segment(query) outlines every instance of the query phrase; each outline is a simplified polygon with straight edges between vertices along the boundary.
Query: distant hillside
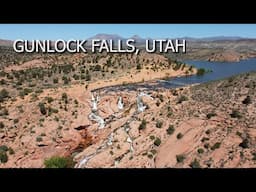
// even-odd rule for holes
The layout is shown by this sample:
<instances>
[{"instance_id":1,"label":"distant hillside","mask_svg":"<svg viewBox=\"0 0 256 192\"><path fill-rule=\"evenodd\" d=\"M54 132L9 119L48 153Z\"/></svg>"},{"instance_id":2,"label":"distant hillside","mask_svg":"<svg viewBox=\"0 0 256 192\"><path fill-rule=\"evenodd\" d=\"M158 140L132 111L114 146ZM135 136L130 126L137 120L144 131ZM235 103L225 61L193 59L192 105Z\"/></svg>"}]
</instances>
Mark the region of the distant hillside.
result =
<instances>
[{"instance_id":1,"label":"distant hillside","mask_svg":"<svg viewBox=\"0 0 256 192\"><path fill-rule=\"evenodd\" d=\"M14 41L8 40L6 40L0 39L0 46L12 46L13 42Z\"/></svg>"}]
</instances>

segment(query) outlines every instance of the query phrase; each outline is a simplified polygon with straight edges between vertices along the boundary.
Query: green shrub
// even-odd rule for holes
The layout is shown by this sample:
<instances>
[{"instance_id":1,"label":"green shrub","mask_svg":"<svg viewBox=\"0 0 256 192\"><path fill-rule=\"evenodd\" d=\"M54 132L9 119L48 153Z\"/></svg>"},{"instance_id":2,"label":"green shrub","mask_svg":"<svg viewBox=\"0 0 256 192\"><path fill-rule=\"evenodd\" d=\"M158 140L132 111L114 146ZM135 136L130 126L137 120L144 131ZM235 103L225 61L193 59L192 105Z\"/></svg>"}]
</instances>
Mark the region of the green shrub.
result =
<instances>
[{"instance_id":1,"label":"green shrub","mask_svg":"<svg viewBox=\"0 0 256 192\"><path fill-rule=\"evenodd\" d=\"M163 122L159 120L157 120L156 125L157 128L161 128L163 124Z\"/></svg>"},{"instance_id":2,"label":"green shrub","mask_svg":"<svg viewBox=\"0 0 256 192\"><path fill-rule=\"evenodd\" d=\"M0 147L0 151L6 151L4 152L8 151L9 148L5 145L1 145Z\"/></svg>"},{"instance_id":3,"label":"green shrub","mask_svg":"<svg viewBox=\"0 0 256 192\"><path fill-rule=\"evenodd\" d=\"M66 93L63 93L62 96L62 100L65 101L69 98L68 97Z\"/></svg>"},{"instance_id":4,"label":"green shrub","mask_svg":"<svg viewBox=\"0 0 256 192\"><path fill-rule=\"evenodd\" d=\"M152 159L153 157L153 155L151 154L146 155L148 156L148 158Z\"/></svg>"},{"instance_id":5,"label":"green shrub","mask_svg":"<svg viewBox=\"0 0 256 192\"><path fill-rule=\"evenodd\" d=\"M175 130L173 125L169 125L169 128L166 130L168 135L172 135L173 134Z\"/></svg>"},{"instance_id":6,"label":"green shrub","mask_svg":"<svg viewBox=\"0 0 256 192\"><path fill-rule=\"evenodd\" d=\"M242 102L242 103L247 105L252 103L250 96L247 96Z\"/></svg>"},{"instance_id":7,"label":"green shrub","mask_svg":"<svg viewBox=\"0 0 256 192\"><path fill-rule=\"evenodd\" d=\"M243 139L243 140L239 145L240 147L245 148L249 148L249 140L250 139L247 138Z\"/></svg>"},{"instance_id":8,"label":"green shrub","mask_svg":"<svg viewBox=\"0 0 256 192\"><path fill-rule=\"evenodd\" d=\"M50 103L54 101L55 100L51 97L47 97L47 102Z\"/></svg>"},{"instance_id":9,"label":"green shrub","mask_svg":"<svg viewBox=\"0 0 256 192\"><path fill-rule=\"evenodd\" d=\"M209 119L212 117L216 116L216 113L208 113L207 116L208 120Z\"/></svg>"},{"instance_id":10,"label":"green shrub","mask_svg":"<svg viewBox=\"0 0 256 192\"><path fill-rule=\"evenodd\" d=\"M230 113L231 118L241 118L242 117L241 113L237 110L233 110L231 114Z\"/></svg>"},{"instance_id":11,"label":"green shrub","mask_svg":"<svg viewBox=\"0 0 256 192\"><path fill-rule=\"evenodd\" d=\"M162 96L160 93L159 98L162 103L164 100L163 94Z\"/></svg>"},{"instance_id":12,"label":"green shrub","mask_svg":"<svg viewBox=\"0 0 256 192\"><path fill-rule=\"evenodd\" d=\"M182 133L178 133L177 135L177 139L181 139L183 136L183 134Z\"/></svg>"},{"instance_id":13,"label":"green shrub","mask_svg":"<svg viewBox=\"0 0 256 192\"><path fill-rule=\"evenodd\" d=\"M94 68L94 71L101 71L101 67L98 63Z\"/></svg>"},{"instance_id":14,"label":"green shrub","mask_svg":"<svg viewBox=\"0 0 256 192\"><path fill-rule=\"evenodd\" d=\"M137 64L136 68L137 70L141 70L142 68L141 64Z\"/></svg>"},{"instance_id":15,"label":"green shrub","mask_svg":"<svg viewBox=\"0 0 256 192\"><path fill-rule=\"evenodd\" d=\"M36 137L36 141L39 142L43 141L42 137L41 136L37 136L39 137Z\"/></svg>"},{"instance_id":16,"label":"green shrub","mask_svg":"<svg viewBox=\"0 0 256 192\"><path fill-rule=\"evenodd\" d=\"M15 153L13 149L10 147L9 147L8 151L9 149L9 154L11 155Z\"/></svg>"},{"instance_id":17,"label":"green shrub","mask_svg":"<svg viewBox=\"0 0 256 192\"><path fill-rule=\"evenodd\" d=\"M154 142L154 145L159 146L160 146L161 142L160 138L157 137Z\"/></svg>"},{"instance_id":18,"label":"green shrub","mask_svg":"<svg viewBox=\"0 0 256 192\"><path fill-rule=\"evenodd\" d=\"M4 151L0 150L0 162L2 163L6 163L8 161L8 157L6 151Z\"/></svg>"},{"instance_id":19,"label":"green shrub","mask_svg":"<svg viewBox=\"0 0 256 192\"><path fill-rule=\"evenodd\" d=\"M193 160L195 161L193 161L188 165L192 168L200 168L201 167L199 161L196 159Z\"/></svg>"},{"instance_id":20,"label":"green shrub","mask_svg":"<svg viewBox=\"0 0 256 192\"><path fill-rule=\"evenodd\" d=\"M58 82L58 78L54 78L53 81L54 84L57 84Z\"/></svg>"},{"instance_id":21,"label":"green shrub","mask_svg":"<svg viewBox=\"0 0 256 192\"><path fill-rule=\"evenodd\" d=\"M204 153L204 150L201 148L200 148L196 151L200 154Z\"/></svg>"},{"instance_id":22,"label":"green shrub","mask_svg":"<svg viewBox=\"0 0 256 192\"><path fill-rule=\"evenodd\" d=\"M220 148L221 143L219 142L215 143L211 148L211 150L214 150Z\"/></svg>"},{"instance_id":23,"label":"green shrub","mask_svg":"<svg viewBox=\"0 0 256 192\"><path fill-rule=\"evenodd\" d=\"M253 154L252 152L253 158L251 159L255 161L256 159L256 153L254 152Z\"/></svg>"},{"instance_id":24,"label":"green shrub","mask_svg":"<svg viewBox=\"0 0 256 192\"><path fill-rule=\"evenodd\" d=\"M2 89L0 92L0 102L5 101L3 100L9 97L9 93L6 89Z\"/></svg>"},{"instance_id":25,"label":"green shrub","mask_svg":"<svg viewBox=\"0 0 256 192\"><path fill-rule=\"evenodd\" d=\"M154 135L150 135L150 139L153 140L155 139L155 136Z\"/></svg>"},{"instance_id":26,"label":"green shrub","mask_svg":"<svg viewBox=\"0 0 256 192\"><path fill-rule=\"evenodd\" d=\"M197 75L200 76L205 74L206 70L203 68L199 68L197 71Z\"/></svg>"},{"instance_id":27,"label":"green shrub","mask_svg":"<svg viewBox=\"0 0 256 192\"><path fill-rule=\"evenodd\" d=\"M176 160L178 163L182 163L185 159L185 156L182 154L178 155L176 155Z\"/></svg>"},{"instance_id":28,"label":"green shrub","mask_svg":"<svg viewBox=\"0 0 256 192\"><path fill-rule=\"evenodd\" d=\"M46 115L47 112L45 107L44 103L42 103L40 102L38 106L39 106L40 111L42 115Z\"/></svg>"},{"instance_id":29,"label":"green shrub","mask_svg":"<svg viewBox=\"0 0 256 192\"><path fill-rule=\"evenodd\" d=\"M14 124L15 124L19 122L19 119L15 119L13 120Z\"/></svg>"},{"instance_id":30,"label":"green shrub","mask_svg":"<svg viewBox=\"0 0 256 192\"><path fill-rule=\"evenodd\" d=\"M70 168L74 167L74 163L72 159L68 157L59 157L55 156L45 160L44 162L45 168Z\"/></svg>"},{"instance_id":31,"label":"green shrub","mask_svg":"<svg viewBox=\"0 0 256 192\"><path fill-rule=\"evenodd\" d=\"M182 95L181 95L178 100L177 103L179 104L183 102L183 101L187 101L188 99L186 96Z\"/></svg>"},{"instance_id":32,"label":"green shrub","mask_svg":"<svg viewBox=\"0 0 256 192\"><path fill-rule=\"evenodd\" d=\"M173 113L170 111L167 113L167 116L168 118L172 116Z\"/></svg>"},{"instance_id":33,"label":"green shrub","mask_svg":"<svg viewBox=\"0 0 256 192\"><path fill-rule=\"evenodd\" d=\"M147 123L145 119L143 119L141 123L142 124L140 124L138 129L141 130L145 129L146 127L146 123Z\"/></svg>"},{"instance_id":34,"label":"green shrub","mask_svg":"<svg viewBox=\"0 0 256 192\"><path fill-rule=\"evenodd\" d=\"M3 129L4 127L4 123L2 122L0 122L0 129Z\"/></svg>"}]
</instances>

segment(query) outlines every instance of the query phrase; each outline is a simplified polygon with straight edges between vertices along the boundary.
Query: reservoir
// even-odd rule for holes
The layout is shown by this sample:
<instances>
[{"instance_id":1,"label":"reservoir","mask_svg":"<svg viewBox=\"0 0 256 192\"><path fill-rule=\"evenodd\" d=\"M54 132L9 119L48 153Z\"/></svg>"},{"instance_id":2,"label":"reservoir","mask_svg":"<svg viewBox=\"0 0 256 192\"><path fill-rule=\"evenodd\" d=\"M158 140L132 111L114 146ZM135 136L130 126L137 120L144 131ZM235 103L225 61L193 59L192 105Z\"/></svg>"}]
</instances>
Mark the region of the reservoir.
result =
<instances>
[{"instance_id":1,"label":"reservoir","mask_svg":"<svg viewBox=\"0 0 256 192\"><path fill-rule=\"evenodd\" d=\"M181 87L193 84L202 83L218 80L226 78L243 73L252 71L256 71L256 58L250 58L252 59L242 60L238 62L220 62L198 61L184 61L185 64L191 65L197 68L203 68L207 70L211 70L213 72L206 73L201 76L196 75L188 76L177 77L173 77L169 79L161 80L156 80L151 82L137 83L136 84L120 85L102 88L106 91L126 91L133 90L135 91L141 89L151 90L155 90L161 88L174 88Z\"/></svg>"}]
</instances>

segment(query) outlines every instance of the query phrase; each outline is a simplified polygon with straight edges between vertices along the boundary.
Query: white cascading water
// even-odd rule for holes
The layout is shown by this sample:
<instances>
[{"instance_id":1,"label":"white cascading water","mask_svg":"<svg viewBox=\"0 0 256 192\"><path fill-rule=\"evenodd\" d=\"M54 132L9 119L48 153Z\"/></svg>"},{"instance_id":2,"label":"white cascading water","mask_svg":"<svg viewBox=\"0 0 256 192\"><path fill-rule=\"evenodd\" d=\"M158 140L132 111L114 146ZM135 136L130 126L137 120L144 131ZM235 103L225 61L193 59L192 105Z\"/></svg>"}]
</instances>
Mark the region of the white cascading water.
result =
<instances>
[{"instance_id":1,"label":"white cascading water","mask_svg":"<svg viewBox=\"0 0 256 192\"><path fill-rule=\"evenodd\" d=\"M118 101L118 109L121 110L124 108L124 104L122 100L122 98L123 97L119 96Z\"/></svg>"},{"instance_id":2,"label":"white cascading water","mask_svg":"<svg viewBox=\"0 0 256 192\"><path fill-rule=\"evenodd\" d=\"M105 127L105 124L104 119L97 115L96 116L97 109L98 111L97 104L98 103L100 99L98 95L96 98L96 100L93 94L92 92L91 105L92 109L92 113L90 114L89 115L89 119L93 121L96 121L98 123L99 127L99 129L101 129Z\"/></svg>"},{"instance_id":3,"label":"white cascading water","mask_svg":"<svg viewBox=\"0 0 256 192\"><path fill-rule=\"evenodd\" d=\"M145 93L142 92L138 94L137 97L137 106L138 112L142 112L145 111L146 107L146 105L145 107L142 101L142 98L140 97L145 96L146 96L152 99L153 101L153 98L149 95Z\"/></svg>"},{"instance_id":4,"label":"white cascading water","mask_svg":"<svg viewBox=\"0 0 256 192\"><path fill-rule=\"evenodd\" d=\"M105 127L105 124L104 119L94 113L90 113L92 114L89 114L89 119L93 121L96 121L98 123L99 127L97 128L101 129Z\"/></svg>"}]
</instances>

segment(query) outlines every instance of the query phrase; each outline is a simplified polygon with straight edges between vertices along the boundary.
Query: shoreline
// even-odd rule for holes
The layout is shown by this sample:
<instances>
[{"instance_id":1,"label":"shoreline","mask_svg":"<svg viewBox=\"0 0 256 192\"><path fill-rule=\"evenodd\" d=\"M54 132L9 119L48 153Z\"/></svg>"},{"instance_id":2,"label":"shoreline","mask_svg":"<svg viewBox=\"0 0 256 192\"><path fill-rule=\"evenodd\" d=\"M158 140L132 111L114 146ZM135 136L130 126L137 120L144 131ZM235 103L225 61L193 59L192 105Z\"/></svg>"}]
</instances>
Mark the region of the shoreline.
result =
<instances>
[{"instance_id":1,"label":"shoreline","mask_svg":"<svg viewBox=\"0 0 256 192\"><path fill-rule=\"evenodd\" d=\"M167 78L172 78L184 76L188 76L195 75L197 70L195 69L197 68L193 68L193 71L188 74L185 73L186 69L188 69L188 67L186 67L183 71L177 70L179 71L169 70L165 70L156 72L152 71L148 72L149 71L143 70L137 74L133 74L131 78L129 75L125 75L120 77L114 78L112 78L108 80L101 80L93 82L88 84L88 87L86 91L95 91L103 89L117 86L128 85L132 85L140 83L144 83L148 82L149 83L153 83L154 81L161 80Z\"/></svg>"}]
</instances>

